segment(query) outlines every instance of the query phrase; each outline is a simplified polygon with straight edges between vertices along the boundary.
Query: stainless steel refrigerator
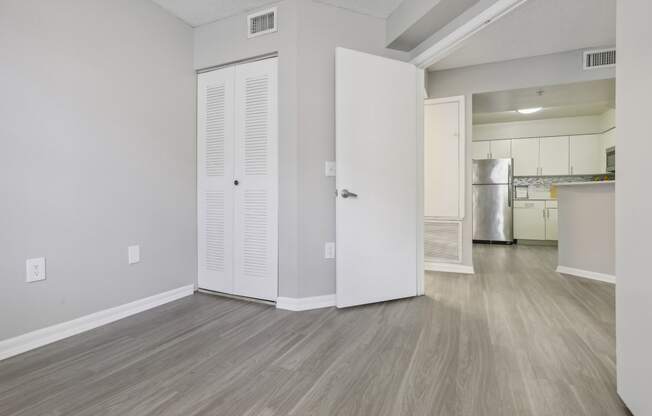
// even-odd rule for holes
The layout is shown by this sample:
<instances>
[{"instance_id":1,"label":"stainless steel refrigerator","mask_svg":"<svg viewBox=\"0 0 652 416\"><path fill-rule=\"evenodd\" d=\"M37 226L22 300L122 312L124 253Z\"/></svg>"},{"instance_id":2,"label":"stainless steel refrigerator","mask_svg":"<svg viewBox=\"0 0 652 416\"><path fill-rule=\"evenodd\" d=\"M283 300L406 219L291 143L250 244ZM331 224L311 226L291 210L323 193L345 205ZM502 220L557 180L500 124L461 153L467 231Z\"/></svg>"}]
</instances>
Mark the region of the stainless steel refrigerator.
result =
<instances>
[{"instance_id":1,"label":"stainless steel refrigerator","mask_svg":"<svg viewBox=\"0 0 652 416\"><path fill-rule=\"evenodd\" d=\"M513 243L513 199L512 195L513 183L513 159L508 159L473 160L473 241L498 242Z\"/></svg>"}]
</instances>

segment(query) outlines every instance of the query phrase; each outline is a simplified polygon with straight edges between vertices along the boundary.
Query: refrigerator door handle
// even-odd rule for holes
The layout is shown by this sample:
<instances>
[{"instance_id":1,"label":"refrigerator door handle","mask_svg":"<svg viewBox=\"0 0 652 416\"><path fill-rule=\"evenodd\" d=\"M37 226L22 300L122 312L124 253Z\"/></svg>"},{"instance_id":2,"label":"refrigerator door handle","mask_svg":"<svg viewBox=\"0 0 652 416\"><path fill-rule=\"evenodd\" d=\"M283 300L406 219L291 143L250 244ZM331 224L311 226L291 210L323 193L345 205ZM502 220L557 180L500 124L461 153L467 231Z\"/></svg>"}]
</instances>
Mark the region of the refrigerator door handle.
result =
<instances>
[{"instance_id":1,"label":"refrigerator door handle","mask_svg":"<svg viewBox=\"0 0 652 416\"><path fill-rule=\"evenodd\" d=\"M512 196L513 186L512 167L512 163L509 163L508 168L508 207L512 208Z\"/></svg>"}]
</instances>

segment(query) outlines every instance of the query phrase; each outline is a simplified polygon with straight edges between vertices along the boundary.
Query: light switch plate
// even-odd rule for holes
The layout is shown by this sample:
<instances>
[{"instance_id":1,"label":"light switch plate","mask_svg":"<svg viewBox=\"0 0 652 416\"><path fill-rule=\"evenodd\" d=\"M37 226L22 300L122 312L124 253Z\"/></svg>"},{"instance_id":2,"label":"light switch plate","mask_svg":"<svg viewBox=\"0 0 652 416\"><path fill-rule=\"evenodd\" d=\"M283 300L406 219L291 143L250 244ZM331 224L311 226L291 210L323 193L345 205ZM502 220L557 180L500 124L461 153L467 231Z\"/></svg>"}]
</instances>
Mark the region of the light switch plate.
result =
<instances>
[{"instance_id":1,"label":"light switch plate","mask_svg":"<svg viewBox=\"0 0 652 416\"><path fill-rule=\"evenodd\" d=\"M131 264L135 264L140 262L140 247L139 245L135 245L133 246L129 246L128 249L128 262L131 266Z\"/></svg>"},{"instance_id":2,"label":"light switch plate","mask_svg":"<svg viewBox=\"0 0 652 416\"><path fill-rule=\"evenodd\" d=\"M326 161L325 164L325 176L330 177L335 177L336 175L336 165L335 161Z\"/></svg>"},{"instance_id":3,"label":"light switch plate","mask_svg":"<svg viewBox=\"0 0 652 416\"><path fill-rule=\"evenodd\" d=\"M34 282L39 281L46 280L46 265L45 258L36 258L26 260L26 282Z\"/></svg>"},{"instance_id":4,"label":"light switch plate","mask_svg":"<svg viewBox=\"0 0 652 416\"><path fill-rule=\"evenodd\" d=\"M325 245L325 249L324 258L327 259L334 259L336 254L335 247L335 243L333 242L327 242Z\"/></svg>"}]
</instances>

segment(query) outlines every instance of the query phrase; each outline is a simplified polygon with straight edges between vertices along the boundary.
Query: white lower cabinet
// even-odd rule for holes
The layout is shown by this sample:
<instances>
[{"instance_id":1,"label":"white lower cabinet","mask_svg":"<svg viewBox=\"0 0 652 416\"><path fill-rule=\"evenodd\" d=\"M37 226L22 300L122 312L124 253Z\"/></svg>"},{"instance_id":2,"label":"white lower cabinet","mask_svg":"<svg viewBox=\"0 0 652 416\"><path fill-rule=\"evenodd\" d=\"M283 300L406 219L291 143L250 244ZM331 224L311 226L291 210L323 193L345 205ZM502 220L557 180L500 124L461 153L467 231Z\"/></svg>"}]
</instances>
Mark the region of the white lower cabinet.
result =
<instances>
[{"instance_id":1,"label":"white lower cabinet","mask_svg":"<svg viewBox=\"0 0 652 416\"><path fill-rule=\"evenodd\" d=\"M514 201L514 234L516 239L535 240L545 240L546 236L545 211L545 201Z\"/></svg>"},{"instance_id":2,"label":"white lower cabinet","mask_svg":"<svg viewBox=\"0 0 652 416\"><path fill-rule=\"evenodd\" d=\"M558 241L558 203L555 199L555 201L545 201L545 212L546 234L546 240L554 241Z\"/></svg>"},{"instance_id":3,"label":"white lower cabinet","mask_svg":"<svg viewBox=\"0 0 652 416\"><path fill-rule=\"evenodd\" d=\"M529 240L543 240L556 241L558 238L558 218L557 201L514 201L514 235L516 239Z\"/></svg>"},{"instance_id":4,"label":"white lower cabinet","mask_svg":"<svg viewBox=\"0 0 652 416\"><path fill-rule=\"evenodd\" d=\"M546 208L546 240L554 241L558 240L558 209L554 208Z\"/></svg>"}]
</instances>

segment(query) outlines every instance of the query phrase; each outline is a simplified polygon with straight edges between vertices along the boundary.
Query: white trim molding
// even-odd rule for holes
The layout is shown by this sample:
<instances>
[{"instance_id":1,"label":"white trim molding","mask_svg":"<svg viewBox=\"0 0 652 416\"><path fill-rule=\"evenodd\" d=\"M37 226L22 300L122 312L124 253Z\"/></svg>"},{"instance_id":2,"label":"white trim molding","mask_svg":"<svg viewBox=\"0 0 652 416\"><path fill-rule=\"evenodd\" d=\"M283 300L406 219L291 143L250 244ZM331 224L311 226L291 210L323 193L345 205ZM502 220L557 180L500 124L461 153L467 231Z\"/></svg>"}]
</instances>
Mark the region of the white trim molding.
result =
<instances>
[{"instance_id":1,"label":"white trim molding","mask_svg":"<svg viewBox=\"0 0 652 416\"><path fill-rule=\"evenodd\" d=\"M44 328L15 337L0 342L0 361L8 358L95 328L114 322L127 317L179 299L194 294L194 284L155 295L122 305L83 316L79 318Z\"/></svg>"},{"instance_id":2,"label":"white trim molding","mask_svg":"<svg viewBox=\"0 0 652 416\"><path fill-rule=\"evenodd\" d=\"M324 308L336 306L336 297L335 293L330 295L300 298L278 297L276 303L276 308L291 311L303 311Z\"/></svg>"},{"instance_id":3,"label":"white trim molding","mask_svg":"<svg viewBox=\"0 0 652 416\"><path fill-rule=\"evenodd\" d=\"M442 272L454 273L463 274L475 274L474 267L460 264L441 263L425 262L425 271Z\"/></svg>"},{"instance_id":4,"label":"white trim molding","mask_svg":"<svg viewBox=\"0 0 652 416\"><path fill-rule=\"evenodd\" d=\"M556 270L557 273L565 274L599 281L614 284L616 283L616 276L602 273L573 268L559 265Z\"/></svg>"}]
</instances>

